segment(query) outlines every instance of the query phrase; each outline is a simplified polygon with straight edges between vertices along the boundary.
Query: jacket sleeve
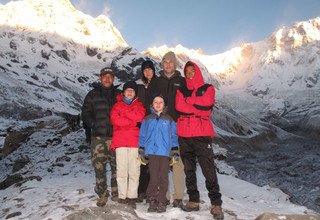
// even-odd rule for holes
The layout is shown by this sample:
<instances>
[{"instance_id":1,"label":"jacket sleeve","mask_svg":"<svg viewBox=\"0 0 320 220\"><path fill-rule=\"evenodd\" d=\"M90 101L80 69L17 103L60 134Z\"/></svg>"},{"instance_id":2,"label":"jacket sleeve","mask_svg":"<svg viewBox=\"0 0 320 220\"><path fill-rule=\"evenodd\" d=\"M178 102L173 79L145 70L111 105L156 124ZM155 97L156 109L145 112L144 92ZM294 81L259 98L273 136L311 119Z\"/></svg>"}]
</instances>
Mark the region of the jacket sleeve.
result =
<instances>
[{"instance_id":1,"label":"jacket sleeve","mask_svg":"<svg viewBox=\"0 0 320 220\"><path fill-rule=\"evenodd\" d=\"M139 147L145 147L145 142L147 129L146 120L143 120L140 128L139 139Z\"/></svg>"},{"instance_id":2,"label":"jacket sleeve","mask_svg":"<svg viewBox=\"0 0 320 220\"><path fill-rule=\"evenodd\" d=\"M215 90L213 86L209 86L206 91L202 96L196 96L196 91L193 92L191 96L191 97L186 98L186 102L189 104L191 104L197 106L204 106L202 107L212 106L215 102Z\"/></svg>"},{"instance_id":3,"label":"jacket sleeve","mask_svg":"<svg viewBox=\"0 0 320 220\"><path fill-rule=\"evenodd\" d=\"M177 89L176 98L176 104L175 102L176 109L179 113L180 112L188 114L194 114L196 112L196 108L191 104L186 102L186 99L182 93L178 90Z\"/></svg>"},{"instance_id":4,"label":"jacket sleeve","mask_svg":"<svg viewBox=\"0 0 320 220\"><path fill-rule=\"evenodd\" d=\"M82 119L84 124L90 128L92 128L94 123L93 113L93 100L91 94L92 93L88 93L85 98L84 101L82 108L82 115L81 113Z\"/></svg>"},{"instance_id":5,"label":"jacket sleeve","mask_svg":"<svg viewBox=\"0 0 320 220\"><path fill-rule=\"evenodd\" d=\"M125 116L124 117L119 106L117 102L113 107L110 114L110 117L112 125L117 126L121 126L119 127L125 126L136 125L136 122L135 122L131 120Z\"/></svg>"},{"instance_id":6,"label":"jacket sleeve","mask_svg":"<svg viewBox=\"0 0 320 220\"><path fill-rule=\"evenodd\" d=\"M172 148L177 147L179 146L178 141L177 129L176 124L174 121L171 121L171 135L172 141L171 139L172 146L171 146Z\"/></svg>"},{"instance_id":7,"label":"jacket sleeve","mask_svg":"<svg viewBox=\"0 0 320 220\"><path fill-rule=\"evenodd\" d=\"M146 110L145 109L141 102L138 103L134 106L133 107L126 110L125 112L125 116L129 119L135 122L141 122L143 119L145 115Z\"/></svg>"}]
</instances>

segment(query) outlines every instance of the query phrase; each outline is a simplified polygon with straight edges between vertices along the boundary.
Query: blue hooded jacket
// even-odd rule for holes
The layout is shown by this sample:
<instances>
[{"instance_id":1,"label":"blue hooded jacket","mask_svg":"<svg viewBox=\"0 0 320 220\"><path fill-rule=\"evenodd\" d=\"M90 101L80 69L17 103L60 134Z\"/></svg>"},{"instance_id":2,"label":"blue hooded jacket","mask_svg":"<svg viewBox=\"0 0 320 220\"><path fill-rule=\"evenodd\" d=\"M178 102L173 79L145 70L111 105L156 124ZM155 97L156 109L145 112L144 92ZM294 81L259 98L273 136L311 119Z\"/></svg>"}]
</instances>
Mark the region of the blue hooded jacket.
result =
<instances>
[{"instance_id":1,"label":"blue hooded jacket","mask_svg":"<svg viewBox=\"0 0 320 220\"><path fill-rule=\"evenodd\" d=\"M147 157L147 155L156 155L165 156L169 157L171 149L178 147L178 137L177 135L176 124L172 118L164 112L159 115L152 109L151 111L152 113L145 117L141 125L140 132L139 140L139 144L140 148L144 148L145 149L144 153Z\"/></svg>"}]
</instances>

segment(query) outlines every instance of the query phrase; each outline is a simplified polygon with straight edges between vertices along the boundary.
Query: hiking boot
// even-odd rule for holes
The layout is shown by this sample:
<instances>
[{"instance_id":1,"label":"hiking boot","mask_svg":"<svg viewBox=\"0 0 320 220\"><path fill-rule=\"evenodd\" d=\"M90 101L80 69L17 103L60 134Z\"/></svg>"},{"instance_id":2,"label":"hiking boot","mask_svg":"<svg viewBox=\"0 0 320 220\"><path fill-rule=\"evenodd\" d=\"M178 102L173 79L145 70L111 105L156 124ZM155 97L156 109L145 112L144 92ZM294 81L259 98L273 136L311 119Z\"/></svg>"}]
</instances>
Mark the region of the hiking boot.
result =
<instances>
[{"instance_id":1,"label":"hiking boot","mask_svg":"<svg viewBox=\"0 0 320 220\"><path fill-rule=\"evenodd\" d=\"M223 220L224 218L224 216L221 206L216 205L212 205L211 208L210 213L213 215L214 219L219 220Z\"/></svg>"},{"instance_id":2,"label":"hiking boot","mask_svg":"<svg viewBox=\"0 0 320 220\"><path fill-rule=\"evenodd\" d=\"M198 202L194 202L188 201L185 206L184 204L181 208L183 210L187 212L195 211L199 211L199 204Z\"/></svg>"},{"instance_id":3,"label":"hiking boot","mask_svg":"<svg viewBox=\"0 0 320 220\"><path fill-rule=\"evenodd\" d=\"M158 204L155 200L151 200L150 203L149 207L147 211L150 212L157 212Z\"/></svg>"},{"instance_id":4,"label":"hiking boot","mask_svg":"<svg viewBox=\"0 0 320 220\"><path fill-rule=\"evenodd\" d=\"M118 198L118 203L123 204L127 204L128 202L128 200L126 199L122 199Z\"/></svg>"},{"instance_id":5,"label":"hiking boot","mask_svg":"<svg viewBox=\"0 0 320 220\"><path fill-rule=\"evenodd\" d=\"M172 202L173 207L176 207L181 208L183 206L182 199L174 199L173 204Z\"/></svg>"},{"instance_id":6,"label":"hiking boot","mask_svg":"<svg viewBox=\"0 0 320 220\"><path fill-rule=\"evenodd\" d=\"M106 205L107 199L106 195L102 195L100 196L99 197L99 198L96 204L98 207L102 207Z\"/></svg>"},{"instance_id":7,"label":"hiking boot","mask_svg":"<svg viewBox=\"0 0 320 220\"><path fill-rule=\"evenodd\" d=\"M134 209L136 209L136 199L134 198L130 198L132 199L128 198L128 205L132 207Z\"/></svg>"},{"instance_id":8,"label":"hiking boot","mask_svg":"<svg viewBox=\"0 0 320 220\"><path fill-rule=\"evenodd\" d=\"M157 207L157 213L161 213L166 212L166 205L167 207L166 203L162 203L160 202Z\"/></svg>"},{"instance_id":9,"label":"hiking boot","mask_svg":"<svg viewBox=\"0 0 320 220\"><path fill-rule=\"evenodd\" d=\"M111 198L112 201L117 202L118 202L119 199L117 195L113 195Z\"/></svg>"},{"instance_id":10,"label":"hiking boot","mask_svg":"<svg viewBox=\"0 0 320 220\"><path fill-rule=\"evenodd\" d=\"M145 200L143 199L146 199L146 194L144 193L140 193L142 194L139 194L137 199L136 201L137 203L141 203Z\"/></svg>"}]
</instances>

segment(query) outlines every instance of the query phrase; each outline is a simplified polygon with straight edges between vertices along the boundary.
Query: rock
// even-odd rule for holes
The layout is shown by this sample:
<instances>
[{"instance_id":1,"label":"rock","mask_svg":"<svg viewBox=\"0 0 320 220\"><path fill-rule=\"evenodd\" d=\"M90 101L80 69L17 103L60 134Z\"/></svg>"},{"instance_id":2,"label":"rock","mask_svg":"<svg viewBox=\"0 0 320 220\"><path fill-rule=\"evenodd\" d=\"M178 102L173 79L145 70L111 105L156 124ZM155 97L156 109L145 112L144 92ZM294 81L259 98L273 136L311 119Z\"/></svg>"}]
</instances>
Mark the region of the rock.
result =
<instances>
[{"instance_id":1,"label":"rock","mask_svg":"<svg viewBox=\"0 0 320 220\"><path fill-rule=\"evenodd\" d=\"M19 216L23 213L19 212L15 212L10 214L5 218L7 219L12 218L18 216Z\"/></svg>"},{"instance_id":2,"label":"rock","mask_svg":"<svg viewBox=\"0 0 320 220\"><path fill-rule=\"evenodd\" d=\"M5 180L0 183L0 190L2 190L7 188L16 183L18 183L18 182L23 180L23 178L20 174L16 174L14 175L8 176Z\"/></svg>"},{"instance_id":3,"label":"rock","mask_svg":"<svg viewBox=\"0 0 320 220\"><path fill-rule=\"evenodd\" d=\"M284 220L282 219L289 220L320 220L320 218L319 216L311 215L296 215L298 214L292 215L285 215L270 213L264 213L260 215L254 220Z\"/></svg>"}]
</instances>

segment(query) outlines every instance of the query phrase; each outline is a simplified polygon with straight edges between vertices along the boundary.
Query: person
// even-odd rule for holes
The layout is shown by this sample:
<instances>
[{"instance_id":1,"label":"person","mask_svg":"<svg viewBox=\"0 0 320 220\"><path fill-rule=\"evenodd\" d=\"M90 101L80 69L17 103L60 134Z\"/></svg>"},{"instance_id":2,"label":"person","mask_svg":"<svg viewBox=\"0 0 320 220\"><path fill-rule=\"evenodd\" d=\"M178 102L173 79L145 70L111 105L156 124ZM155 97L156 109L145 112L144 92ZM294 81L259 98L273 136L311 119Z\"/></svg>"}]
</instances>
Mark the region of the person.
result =
<instances>
[{"instance_id":1,"label":"person","mask_svg":"<svg viewBox=\"0 0 320 220\"><path fill-rule=\"evenodd\" d=\"M177 153L178 149L178 140L176 130L176 124L170 116L166 113L164 97L160 94L156 94L153 99L151 113L145 117L142 123L140 131L139 146L140 146L139 151L141 158L147 157L150 171L150 181L147 190L147 197L150 202L148 212L156 212L160 213L166 211L167 201L166 194L168 190L168 176L170 160L169 156Z\"/></svg>"},{"instance_id":2,"label":"person","mask_svg":"<svg viewBox=\"0 0 320 220\"><path fill-rule=\"evenodd\" d=\"M109 163L111 168L111 190L112 200L117 200L118 192L116 178L116 164L114 152L110 151L110 147L113 130L110 118L111 109L116 101L116 96L121 92L117 88L118 86L113 85L115 77L112 69L106 67L101 70L99 79L100 83L93 84L93 88L86 96L82 108L82 119L84 123L91 131L91 160L94 168L96 181L95 187L95 191L99 197L97 202L97 206L103 206L106 204L109 193L107 189L106 164Z\"/></svg>"},{"instance_id":3,"label":"person","mask_svg":"<svg viewBox=\"0 0 320 220\"><path fill-rule=\"evenodd\" d=\"M219 187L214 160L214 156L211 144L214 136L214 129L210 120L210 116L215 100L215 90L213 86L209 84L204 84L204 80L201 72L199 68L194 62L188 61L185 66L184 71L187 87L179 89L176 95L176 109L180 112L180 116L177 122L177 128L181 157L184 165L184 169L186 176L186 182L187 192L189 196L189 201L181 207L185 211L198 211L199 209L200 195L197 187L196 168L196 161L198 160L203 174L206 180L206 186L211 203L211 213L215 219L223 219L223 214L221 206L222 202Z\"/></svg>"},{"instance_id":4,"label":"person","mask_svg":"<svg viewBox=\"0 0 320 220\"><path fill-rule=\"evenodd\" d=\"M168 100L167 107L167 112L173 119L176 122L179 116L178 112L177 112L175 107L176 91L186 85L185 78L181 76L180 72L176 70L177 66L177 60L174 52L170 51L164 55L161 62L162 71L160 71L160 76L155 81L156 91L163 95L166 100ZM185 188L185 182L184 178L185 178L184 170L182 161L178 160L173 166L172 171L173 169L173 183L174 187L173 200L173 204L172 202L173 207L181 207L183 203L182 202L183 197Z\"/></svg>"},{"instance_id":5,"label":"person","mask_svg":"<svg viewBox=\"0 0 320 220\"><path fill-rule=\"evenodd\" d=\"M152 82L156 79L155 70L153 63L151 60L145 60L141 65L141 79L143 84L138 84L138 94L139 102L140 100L143 104L146 110L146 115L147 115L151 114L150 107L152 103L152 96L154 93L154 88L150 85L154 85L153 84ZM140 169L139 185L138 190L138 197L137 202L143 202L143 200L147 198L146 196L146 192L150 178L148 166L148 164L141 164Z\"/></svg>"},{"instance_id":6,"label":"person","mask_svg":"<svg viewBox=\"0 0 320 220\"><path fill-rule=\"evenodd\" d=\"M117 175L118 191L118 198L119 203L127 203L134 208L136 208L136 202L138 191L140 168L140 163L138 159L138 151L139 127L145 115L145 110L142 103L138 101L137 95L137 84L133 81L127 81L123 87L123 94L119 94L117 97L117 102L113 107L110 114L111 120L114 130L111 146L111 150L116 152Z\"/></svg>"}]
</instances>

